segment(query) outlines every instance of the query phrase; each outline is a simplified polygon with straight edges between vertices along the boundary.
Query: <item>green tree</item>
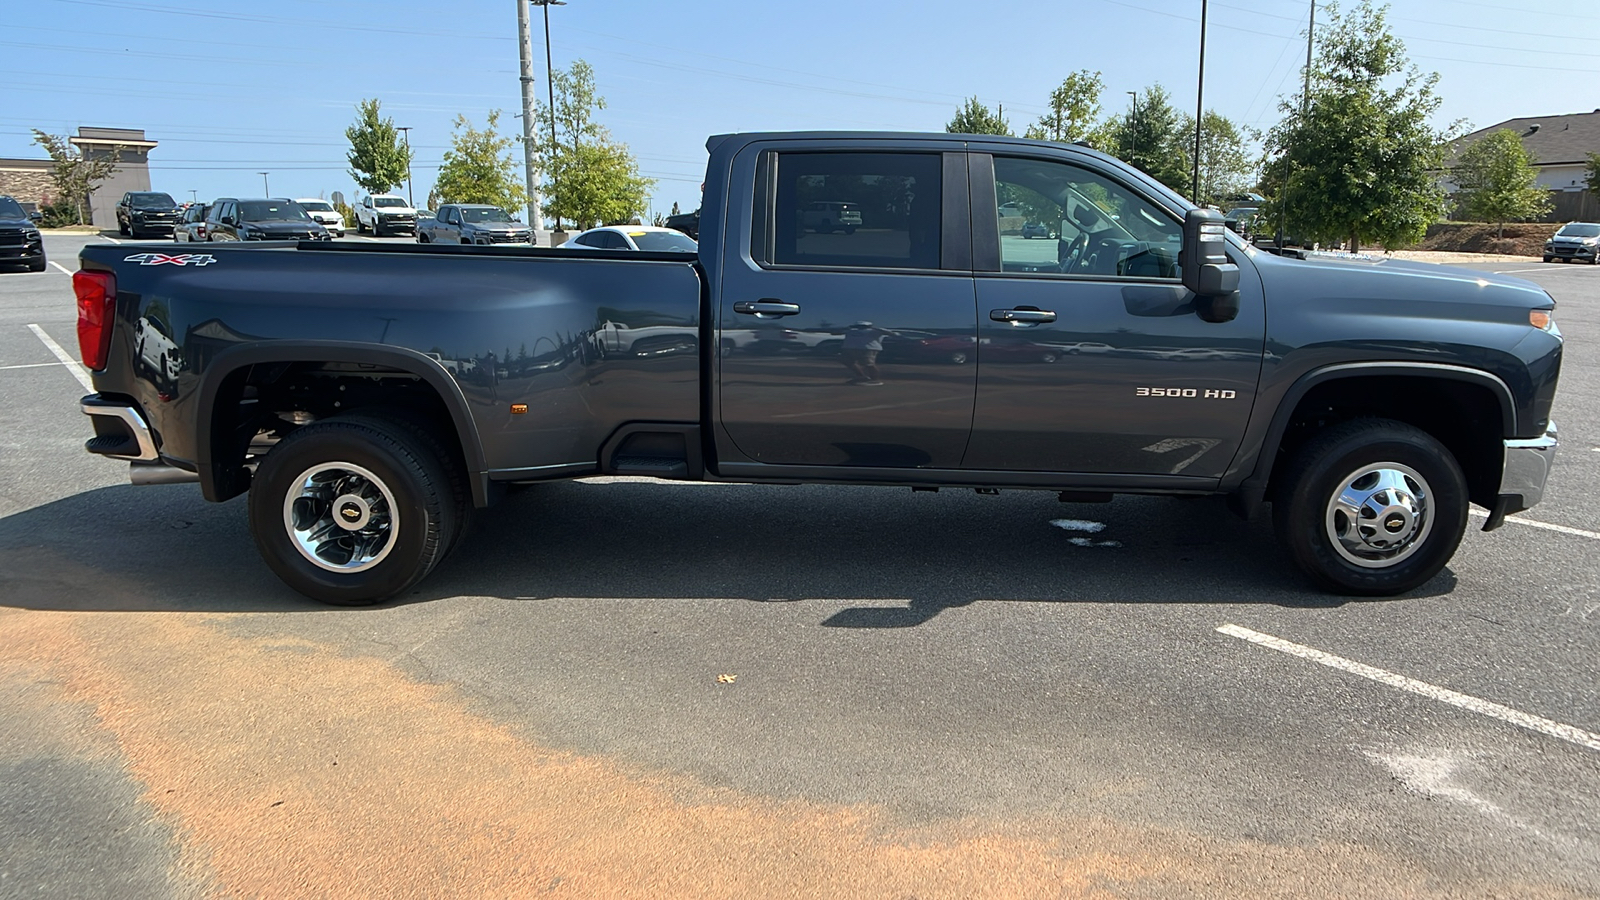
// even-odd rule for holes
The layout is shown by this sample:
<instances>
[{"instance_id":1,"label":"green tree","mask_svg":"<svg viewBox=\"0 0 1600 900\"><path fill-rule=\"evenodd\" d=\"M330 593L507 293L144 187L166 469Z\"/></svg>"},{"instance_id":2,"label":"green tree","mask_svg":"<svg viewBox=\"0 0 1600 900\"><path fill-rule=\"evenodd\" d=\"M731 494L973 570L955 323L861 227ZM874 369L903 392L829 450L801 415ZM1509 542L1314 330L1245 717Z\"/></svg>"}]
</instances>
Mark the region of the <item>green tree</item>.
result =
<instances>
[{"instance_id":1,"label":"green tree","mask_svg":"<svg viewBox=\"0 0 1600 900\"><path fill-rule=\"evenodd\" d=\"M380 114L380 101L375 98L358 102L358 120L344 132L351 146L346 156L350 166L349 173L356 183L370 194L384 193L396 186L404 183L412 157L410 149L400 140L400 135L391 118L383 118Z\"/></svg>"},{"instance_id":2,"label":"green tree","mask_svg":"<svg viewBox=\"0 0 1600 900\"><path fill-rule=\"evenodd\" d=\"M1586 167L1586 184L1590 192L1600 196L1600 153L1588 153Z\"/></svg>"},{"instance_id":3,"label":"green tree","mask_svg":"<svg viewBox=\"0 0 1600 900\"><path fill-rule=\"evenodd\" d=\"M1553 207L1549 191L1537 185L1537 170L1520 137L1512 129L1500 129L1476 141L1460 153L1453 175L1464 196L1462 205L1470 217L1500 224L1498 236L1502 237L1505 221L1523 221L1543 215Z\"/></svg>"},{"instance_id":4,"label":"green tree","mask_svg":"<svg viewBox=\"0 0 1600 900\"><path fill-rule=\"evenodd\" d=\"M1284 118L1269 131L1265 183L1281 186L1264 211L1268 221L1285 223L1288 230L1310 240L1333 242L1345 239L1352 250L1369 240L1391 249L1416 242L1444 212L1444 195L1435 180L1449 135L1429 123L1438 108L1437 73L1425 75L1407 59L1403 43L1391 33L1386 20L1387 7L1363 0L1346 15L1332 4L1318 34L1318 51L1310 72L1310 90L1304 104L1288 98L1280 106Z\"/></svg>"},{"instance_id":5,"label":"green tree","mask_svg":"<svg viewBox=\"0 0 1600 900\"><path fill-rule=\"evenodd\" d=\"M544 213L555 220L558 230L563 219L570 219L580 230L601 223L625 222L643 213L655 180L640 176L637 163L626 145L613 139L598 122L594 113L605 108L605 100L598 92L592 66L580 58L567 70L554 73L551 82L555 95L554 109L540 103L536 115L540 125L536 146L542 156L545 178L544 191Z\"/></svg>"},{"instance_id":6,"label":"green tree","mask_svg":"<svg viewBox=\"0 0 1600 900\"><path fill-rule=\"evenodd\" d=\"M1259 134L1248 128L1240 126L1213 110L1208 110L1203 117L1200 146L1200 197L1195 202L1216 202L1229 195L1241 192L1254 183L1257 173L1256 160L1247 148L1250 143L1259 139Z\"/></svg>"},{"instance_id":7,"label":"green tree","mask_svg":"<svg viewBox=\"0 0 1600 900\"><path fill-rule=\"evenodd\" d=\"M1104 90L1104 83L1099 71L1080 70L1067 76L1059 86L1051 92L1048 103L1049 111L1025 131L1025 136L1032 139L1070 142L1085 138L1094 126L1101 112L1100 97Z\"/></svg>"},{"instance_id":8,"label":"green tree","mask_svg":"<svg viewBox=\"0 0 1600 900\"><path fill-rule=\"evenodd\" d=\"M1127 116L1117 120L1109 129L1108 152L1155 178L1170 188L1186 196L1192 191L1191 147L1193 136L1193 119L1177 111L1171 104L1170 95L1163 86L1157 84L1145 89Z\"/></svg>"},{"instance_id":9,"label":"green tree","mask_svg":"<svg viewBox=\"0 0 1600 900\"><path fill-rule=\"evenodd\" d=\"M87 157L65 136L52 135L33 128L34 142L43 147L52 160L51 183L56 192L57 220L59 221L59 206L64 201L72 203L74 224L92 224L92 216L89 210L90 195L97 185L117 171L117 162L126 147L114 146L105 156Z\"/></svg>"},{"instance_id":10,"label":"green tree","mask_svg":"<svg viewBox=\"0 0 1600 900\"><path fill-rule=\"evenodd\" d=\"M1003 106L997 111L992 111L975 97L970 97L944 129L949 133L1002 135L1007 137L1012 134L1009 123L1003 117Z\"/></svg>"},{"instance_id":11,"label":"green tree","mask_svg":"<svg viewBox=\"0 0 1600 900\"><path fill-rule=\"evenodd\" d=\"M518 183L518 165L511 151L517 139L497 133L500 110L488 112L485 128L479 130L463 115L456 116L450 147L444 154L435 189L444 202L489 204L514 212L527 203L525 187Z\"/></svg>"}]
</instances>

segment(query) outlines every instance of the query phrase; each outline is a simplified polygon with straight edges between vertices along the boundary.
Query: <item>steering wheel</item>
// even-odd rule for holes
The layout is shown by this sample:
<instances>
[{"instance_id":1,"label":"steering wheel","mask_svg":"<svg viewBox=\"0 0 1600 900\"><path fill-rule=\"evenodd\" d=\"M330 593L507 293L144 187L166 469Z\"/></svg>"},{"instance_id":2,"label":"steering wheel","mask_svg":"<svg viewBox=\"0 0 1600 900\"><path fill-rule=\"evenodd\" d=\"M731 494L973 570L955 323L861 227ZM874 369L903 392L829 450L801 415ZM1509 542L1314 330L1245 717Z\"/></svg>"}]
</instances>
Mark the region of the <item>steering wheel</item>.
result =
<instances>
[{"instance_id":1,"label":"steering wheel","mask_svg":"<svg viewBox=\"0 0 1600 900\"><path fill-rule=\"evenodd\" d=\"M1058 252L1058 260L1059 268L1062 273L1069 274L1079 271L1084 255L1089 243L1088 231L1080 231L1070 244L1065 247L1064 252ZM1058 247L1062 246L1058 241Z\"/></svg>"}]
</instances>

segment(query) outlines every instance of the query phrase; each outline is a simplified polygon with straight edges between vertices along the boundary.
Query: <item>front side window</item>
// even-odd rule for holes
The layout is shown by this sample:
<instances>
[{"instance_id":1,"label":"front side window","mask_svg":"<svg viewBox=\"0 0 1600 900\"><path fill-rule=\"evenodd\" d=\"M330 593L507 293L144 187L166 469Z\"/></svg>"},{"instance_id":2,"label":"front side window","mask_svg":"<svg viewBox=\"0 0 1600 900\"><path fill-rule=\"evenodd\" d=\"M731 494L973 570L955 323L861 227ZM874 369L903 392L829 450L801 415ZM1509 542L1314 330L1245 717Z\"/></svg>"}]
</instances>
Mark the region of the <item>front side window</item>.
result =
<instances>
[{"instance_id":1,"label":"front side window","mask_svg":"<svg viewBox=\"0 0 1600 900\"><path fill-rule=\"evenodd\" d=\"M1182 237L1181 223L1165 211L1123 185L1081 167L1047 160L995 157L994 163L1001 270L1015 273L1174 279L1178 277L1177 259Z\"/></svg>"},{"instance_id":2,"label":"front side window","mask_svg":"<svg viewBox=\"0 0 1600 900\"><path fill-rule=\"evenodd\" d=\"M940 266L941 177L942 161L938 154L872 153L779 153L774 170L778 188L771 223L773 241L768 262L782 265L936 269Z\"/></svg>"}]
</instances>

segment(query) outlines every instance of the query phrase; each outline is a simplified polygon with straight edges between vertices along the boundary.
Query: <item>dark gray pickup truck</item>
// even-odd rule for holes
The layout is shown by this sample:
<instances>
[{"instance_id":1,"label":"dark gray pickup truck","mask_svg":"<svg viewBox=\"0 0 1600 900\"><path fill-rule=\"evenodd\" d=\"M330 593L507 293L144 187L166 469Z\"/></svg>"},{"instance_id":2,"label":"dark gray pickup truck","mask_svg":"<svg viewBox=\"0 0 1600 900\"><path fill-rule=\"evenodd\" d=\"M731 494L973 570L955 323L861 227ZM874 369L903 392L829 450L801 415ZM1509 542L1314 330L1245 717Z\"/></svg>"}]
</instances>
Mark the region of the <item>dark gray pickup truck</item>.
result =
<instances>
[{"instance_id":1,"label":"dark gray pickup truck","mask_svg":"<svg viewBox=\"0 0 1600 900\"><path fill-rule=\"evenodd\" d=\"M1361 258L1285 258L1261 252L1225 230L1220 212L1199 209L1123 163L1078 146L964 135L796 133L712 137L698 255L495 247L326 244L88 246L75 279L81 349L98 391L82 400L96 430L88 451L130 461L135 483L197 481L212 502L249 493L248 518L263 558L292 587L327 603L373 603L408 589L443 558L476 507L490 504L510 484L612 473L713 481L1041 489L1084 503L1122 494L1225 495L1243 516L1269 502L1288 553L1322 587L1347 594L1400 594L1434 577L1456 551L1473 502L1488 510L1487 529L1540 500L1556 444L1550 411L1563 350L1550 295L1529 282L1466 270ZM823 227L812 209L856 209L852 228Z\"/></svg>"}]
</instances>

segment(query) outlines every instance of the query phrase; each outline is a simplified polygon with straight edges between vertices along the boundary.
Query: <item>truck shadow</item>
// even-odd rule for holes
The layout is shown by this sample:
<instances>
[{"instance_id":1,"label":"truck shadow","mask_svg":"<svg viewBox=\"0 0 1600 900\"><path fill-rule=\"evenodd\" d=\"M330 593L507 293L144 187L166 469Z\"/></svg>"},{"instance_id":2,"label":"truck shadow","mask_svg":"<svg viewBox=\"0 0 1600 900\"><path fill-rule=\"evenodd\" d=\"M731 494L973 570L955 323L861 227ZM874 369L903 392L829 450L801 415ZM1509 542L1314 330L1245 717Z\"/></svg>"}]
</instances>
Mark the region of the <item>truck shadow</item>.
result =
<instances>
[{"instance_id":1,"label":"truck shadow","mask_svg":"<svg viewBox=\"0 0 1600 900\"><path fill-rule=\"evenodd\" d=\"M1313 590L1290 564L1263 522L1242 523L1216 502L1124 497L1108 505L1061 505L1049 493L1020 491L989 498L951 489L938 494L869 488L565 483L536 486L479 513L452 556L410 594L388 607L465 596L520 601L603 598L651 601L734 598L757 602L852 601L861 604L827 614L819 624L836 628L910 628L974 603L1267 604L1290 608L1328 608L1349 601ZM0 519L0 607L60 611L332 612L283 586L257 556L240 501L207 505L193 486L154 488L118 486L88 491ZM1448 595L1456 581L1448 570L1409 598Z\"/></svg>"}]
</instances>

